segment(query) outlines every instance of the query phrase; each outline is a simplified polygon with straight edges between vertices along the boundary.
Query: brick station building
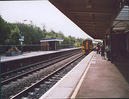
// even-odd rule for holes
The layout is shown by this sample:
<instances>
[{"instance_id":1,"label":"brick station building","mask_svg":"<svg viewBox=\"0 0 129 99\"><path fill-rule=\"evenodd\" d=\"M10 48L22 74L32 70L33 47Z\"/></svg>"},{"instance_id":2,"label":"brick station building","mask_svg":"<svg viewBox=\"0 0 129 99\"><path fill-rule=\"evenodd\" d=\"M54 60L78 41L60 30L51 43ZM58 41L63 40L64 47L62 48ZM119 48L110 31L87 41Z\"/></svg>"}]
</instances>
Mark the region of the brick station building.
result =
<instances>
[{"instance_id":1,"label":"brick station building","mask_svg":"<svg viewBox=\"0 0 129 99\"><path fill-rule=\"evenodd\" d=\"M56 50L57 44L56 46L57 42L62 42L63 40L64 39L54 38L47 38L45 39L41 39L40 42L41 46L41 50L44 51Z\"/></svg>"}]
</instances>

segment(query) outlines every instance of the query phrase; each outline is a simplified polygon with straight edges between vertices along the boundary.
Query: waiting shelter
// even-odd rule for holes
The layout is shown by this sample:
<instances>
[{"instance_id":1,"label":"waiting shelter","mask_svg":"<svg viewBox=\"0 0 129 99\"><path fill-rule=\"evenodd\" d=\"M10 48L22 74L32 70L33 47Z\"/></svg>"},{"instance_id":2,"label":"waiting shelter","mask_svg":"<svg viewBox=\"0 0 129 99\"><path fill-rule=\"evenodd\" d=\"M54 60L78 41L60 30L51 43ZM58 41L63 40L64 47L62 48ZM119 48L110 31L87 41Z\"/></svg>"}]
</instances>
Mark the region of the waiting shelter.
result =
<instances>
[{"instance_id":1,"label":"waiting shelter","mask_svg":"<svg viewBox=\"0 0 129 99\"><path fill-rule=\"evenodd\" d=\"M56 46L57 42L62 42L63 40L64 39L54 38L44 38L46 39L42 39L40 40L41 48L42 52L43 51L56 50L57 44Z\"/></svg>"}]
</instances>

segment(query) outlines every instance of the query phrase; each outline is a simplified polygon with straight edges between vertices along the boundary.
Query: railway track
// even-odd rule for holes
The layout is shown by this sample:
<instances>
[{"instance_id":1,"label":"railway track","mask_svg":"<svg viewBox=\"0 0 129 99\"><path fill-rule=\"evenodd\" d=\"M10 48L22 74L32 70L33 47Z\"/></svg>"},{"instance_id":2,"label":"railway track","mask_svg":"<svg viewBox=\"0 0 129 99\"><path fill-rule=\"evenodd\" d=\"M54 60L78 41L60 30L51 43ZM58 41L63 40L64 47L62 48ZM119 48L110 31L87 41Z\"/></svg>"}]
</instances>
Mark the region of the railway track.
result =
<instances>
[{"instance_id":1,"label":"railway track","mask_svg":"<svg viewBox=\"0 0 129 99\"><path fill-rule=\"evenodd\" d=\"M61 55L61 56L50 59L46 61L39 62L34 64L29 65L25 67L20 68L15 70L4 73L1 74L1 85L4 85L9 83L13 81L17 81L16 80L28 75L32 73L40 70L41 69L46 68L46 67L56 63L65 59L75 54L79 53L78 51L77 53L73 53L65 55Z\"/></svg>"},{"instance_id":2,"label":"railway track","mask_svg":"<svg viewBox=\"0 0 129 99\"><path fill-rule=\"evenodd\" d=\"M39 70L33 71L33 72L29 74L25 74L25 75L15 79L16 80L10 80L10 83L5 84L5 85L3 84L1 88L2 92L2 99L10 99L10 97L15 95L23 90L27 87L31 86L32 84L37 82L38 81L42 78L47 77L45 76L50 75L48 74L54 71L52 70L55 70L59 68L59 67L63 65L61 64L64 60L64 62L70 61L68 60L72 57L76 57L77 54L81 54L80 51L76 53L74 52L67 55L65 53L64 58L61 56L59 57L55 57L59 60L57 61L59 62L55 61L55 64L54 61L51 60L55 60L53 59L55 58L48 60L50 61L46 61L48 62L44 64L46 64L50 62L53 62L45 67L41 69L41 67ZM31 70L30 68L29 71ZM46 83L48 83L47 81Z\"/></svg>"},{"instance_id":3,"label":"railway track","mask_svg":"<svg viewBox=\"0 0 129 99\"><path fill-rule=\"evenodd\" d=\"M64 65L52 72L51 73L40 80L33 84L29 87L20 92L14 96L13 96L9 99L37 99L42 95L49 89L59 80L74 67L77 63L78 62L84 57L84 55L83 57L80 53L78 56L78 58L77 56L74 60L70 61Z\"/></svg>"}]
</instances>

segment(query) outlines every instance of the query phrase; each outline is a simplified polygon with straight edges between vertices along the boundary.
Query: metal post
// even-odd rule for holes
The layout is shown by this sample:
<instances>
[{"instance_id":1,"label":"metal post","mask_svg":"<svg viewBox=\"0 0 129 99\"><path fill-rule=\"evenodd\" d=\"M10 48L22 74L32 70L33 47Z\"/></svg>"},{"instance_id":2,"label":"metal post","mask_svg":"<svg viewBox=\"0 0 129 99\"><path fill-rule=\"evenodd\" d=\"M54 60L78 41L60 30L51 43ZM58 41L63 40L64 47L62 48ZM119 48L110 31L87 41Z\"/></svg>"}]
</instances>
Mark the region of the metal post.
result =
<instances>
[{"instance_id":1,"label":"metal post","mask_svg":"<svg viewBox=\"0 0 129 99\"><path fill-rule=\"evenodd\" d=\"M22 36L22 32L20 30L19 36L20 34L20 39L19 39L21 46L21 53L23 53L23 48L24 36ZM21 25L20 23L20 27L22 28Z\"/></svg>"},{"instance_id":2,"label":"metal post","mask_svg":"<svg viewBox=\"0 0 129 99\"><path fill-rule=\"evenodd\" d=\"M113 30L112 32L113 28L111 28L110 31L110 59L112 63L113 59L112 55L113 57L112 53L113 55L112 48L112 34Z\"/></svg>"}]
</instances>

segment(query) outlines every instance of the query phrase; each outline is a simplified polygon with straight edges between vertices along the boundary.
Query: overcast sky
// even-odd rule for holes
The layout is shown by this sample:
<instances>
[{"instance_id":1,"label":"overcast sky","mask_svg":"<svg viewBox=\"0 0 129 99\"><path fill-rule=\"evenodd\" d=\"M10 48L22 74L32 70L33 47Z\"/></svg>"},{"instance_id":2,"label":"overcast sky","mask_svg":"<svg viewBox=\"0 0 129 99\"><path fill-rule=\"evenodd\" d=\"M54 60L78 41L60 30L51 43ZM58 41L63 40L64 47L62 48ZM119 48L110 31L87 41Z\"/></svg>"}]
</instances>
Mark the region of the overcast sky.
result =
<instances>
[{"instance_id":1,"label":"overcast sky","mask_svg":"<svg viewBox=\"0 0 129 99\"><path fill-rule=\"evenodd\" d=\"M88 37L88 35L83 31L75 24L70 20L56 8L48 1L46 0L42 0L44 1L0 1L0 14L2 17L4 19L9 22L14 23L19 22L27 24L31 24L30 23L31 20L33 24L42 28L44 24L48 31L53 30L56 32L57 32L61 31L65 36L69 36L70 35L75 37L84 38L84 39ZM27 20L28 21L23 21L23 20Z\"/></svg>"}]
</instances>

